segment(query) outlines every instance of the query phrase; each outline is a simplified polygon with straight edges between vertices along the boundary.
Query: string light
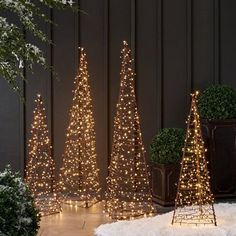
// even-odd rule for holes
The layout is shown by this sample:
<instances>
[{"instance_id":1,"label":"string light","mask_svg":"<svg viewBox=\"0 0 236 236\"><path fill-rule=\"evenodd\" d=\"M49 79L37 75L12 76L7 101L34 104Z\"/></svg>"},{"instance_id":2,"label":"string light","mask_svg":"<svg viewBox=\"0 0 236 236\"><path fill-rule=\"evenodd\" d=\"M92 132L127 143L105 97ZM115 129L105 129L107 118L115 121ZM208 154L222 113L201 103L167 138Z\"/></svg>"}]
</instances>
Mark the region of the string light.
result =
<instances>
[{"instance_id":1,"label":"string light","mask_svg":"<svg viewBox=\"0 0 236 236\"><path fill-rule=\"evenodd\" d=\"M191 94L192 98L190 113L187 120L187 132L185 141L185 145L183 151L183 157L181 165L181 169L177 195L175 202L175 208L173 217L172 224L176 223L183 224L212 224L216 225L216 218L213 204L214 200L210 187L210 179L209 174L207 168L207 162L205 159L205 154L206 150L204 147L204 143L202 137L200 120L198 111L197 107L198 97L199 92L198 91L193 94Z\"/></svg>"},{"instance_id":2,"label":"string light","mask_svg":"<svg viewBox=\"0 0 236 236\"><path fill-rule=\"evenodd\" d=\"M121 68L121 74L120 93L117 108L117 112L114 121L114 126L113 143L109 171L109 175L107 179L108 187L106 194L106 204L105 209L109 216L114 219L132 219L135 217L152 215L154 211L149 183L149 175L147 168L145 157L145 152L142 139L139 119L135 95L134 77L135 75L132 69L132 65L131 52L126 42L123 41L124 47L121 52L122 65Z\"/></svg>"},{"instance_id":3,"label":"string light","mask_svg":"<svg viewBox=\"0 0 236 236\"><path fill-rule=\"evenodd\" d=\"M73 92L73 98L72 107L70 111L70 121L67 130L65 145L65 149L63 157L63 164L61 170L59 187L66 203L73 204L84 207L88 207L97 202L100 198L99 171L97 167L97 160L94 124L94 121L92 109L92 102L89 81L89 76L87 67L86 54L82 47L80 50L80 63L77 77L75 79L75 89Z\"/></svg>"},{"instance_id":4,"label":"string light","mask_svg":"<svg viewBox=\"0 0 236 236\"><path fill-rule=\"evenodd\" d=\"M28 158L26 168L26 177L25 179L34 198L36 206L39 210L42 216L60 212L61 208L55 188L55 178L54 174L55 168L55 164L53 159L51 155L51 148L48 129L46 124L45 107L44 109L42 98L39 93L35 101L36 106L33 112L33 122L31 125L31 138L28 143Z\"/></svg>"}]
</instances>

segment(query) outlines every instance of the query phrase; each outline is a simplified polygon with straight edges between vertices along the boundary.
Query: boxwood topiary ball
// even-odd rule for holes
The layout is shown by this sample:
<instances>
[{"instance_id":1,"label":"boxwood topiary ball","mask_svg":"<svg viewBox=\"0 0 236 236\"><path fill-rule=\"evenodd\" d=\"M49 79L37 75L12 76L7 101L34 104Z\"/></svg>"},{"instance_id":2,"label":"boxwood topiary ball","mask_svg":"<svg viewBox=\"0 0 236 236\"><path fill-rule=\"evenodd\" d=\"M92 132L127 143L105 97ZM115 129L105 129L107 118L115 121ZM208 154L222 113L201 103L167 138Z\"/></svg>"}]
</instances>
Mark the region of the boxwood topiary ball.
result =
<instances>
[{"instance_id":1,"label":"boxwood topiary ball","mask_svg":"<svg viewBox=\"0 0 236 236\"><path fill-rule=\"evenodd\" d=\"M40 218L38 212L35 207L33 199L26 185L21 178L18 173L13 173L9 166L4 171L0 173L0 236L36 236L39 228L39 224Z\"/></svg>"},{"instance_id":2,"label":"boxwood topiary ball","mask_svg":"<svg viewBox=\"0 0 236 236\"><path fill-rule=\"evenodd\" d=\"M222 120L236 118L236 91L232 88L225 85L213 85L211 86L205 90L199 98L199 102L198 104L200 116L201 118L211 120Z\"/></svg>"},{"instance_id":3,"label":"boxwood topiary ball","mask_svg":"<svg viewBox=\"0 0 236 236\"><path fill-rule=\"evenodd\" d=\"M179 128L163 128L154 138L150 146L151 156L151 162L158 164L175 164L179 163L182 157L182 149L184 145L184 130Z\"/></svg>"}]
</instances>

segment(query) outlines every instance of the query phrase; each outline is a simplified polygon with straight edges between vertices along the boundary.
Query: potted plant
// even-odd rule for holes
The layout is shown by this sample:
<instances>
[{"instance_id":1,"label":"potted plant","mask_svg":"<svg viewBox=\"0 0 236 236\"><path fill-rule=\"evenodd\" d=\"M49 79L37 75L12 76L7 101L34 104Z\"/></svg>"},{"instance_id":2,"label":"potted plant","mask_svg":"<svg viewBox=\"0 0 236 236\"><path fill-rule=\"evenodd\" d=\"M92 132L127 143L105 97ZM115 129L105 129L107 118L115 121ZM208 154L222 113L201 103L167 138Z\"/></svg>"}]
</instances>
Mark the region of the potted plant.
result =
<instances>
[{"instance_id":1,"label":"potted plant","mask_svg":"<svg viewBox=\"0 0 236 236\"><path fill-rule=\"evenodd\" d=\"M32 236L36 236L39 228L39 224L40 218L38 211L34 205L34 201L29 190L27 186L23 181L23 180L18 173L13 173L8 165L8 167L4 171L0 173L0 235L11 236L9 235L20 236L25 235Z\"/></svg>"},{"instance_id":2,"label":"potted plant","mask_svg":"<svg viewBox=\"0 0 236 236\"><path fill-rule=\"evenodd\" d=\"M199 111L201 119L202 128L205 145L208 149L207 156L209 164L209 169L211 176L211 183L212 191L216 197L236 197L236 92L233 88L223 85L213 85L206 89L199 98Z\"/></svg>"},{"instance_id":3,"label":"potted plant","mask_svg":"<svg viewBox=\"0 0 236 236\"><path fill-rule=\"evenodd\" d=\"M151 156L151 179L153 195L153 201L163 206L167 206L174 205L174 201L176 196L178 179L179 179L180 166L180 162L182 157L182 150L184 143L184 130L179 128L163 128L154 138L150 146Z\"/></svg>"}]
</instances>

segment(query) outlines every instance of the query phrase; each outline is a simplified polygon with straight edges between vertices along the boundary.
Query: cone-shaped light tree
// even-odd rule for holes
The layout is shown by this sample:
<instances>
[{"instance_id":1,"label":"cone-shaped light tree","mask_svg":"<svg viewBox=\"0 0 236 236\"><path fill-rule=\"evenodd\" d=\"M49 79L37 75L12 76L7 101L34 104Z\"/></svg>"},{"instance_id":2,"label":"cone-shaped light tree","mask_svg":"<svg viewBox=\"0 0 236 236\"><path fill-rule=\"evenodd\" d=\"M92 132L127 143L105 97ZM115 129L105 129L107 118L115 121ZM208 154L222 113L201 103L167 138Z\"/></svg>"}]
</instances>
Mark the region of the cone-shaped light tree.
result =
<instances>
[{"instance_id":1,"label":"cone-shaped light tree","mask_svg":"<svg viewBox=\"0 0 236 236\"><path fill-rule=\"evenodd\" d=\"M136 101L134 79L135 75L132 68L131 52L126 42L124 40L124 46L121 52L122 65L121 66L121 74L120 93L117 106L117 112L114 121L113 143L109 169L108 184L108 188L106 194L106 210L110 217L114 219L128 219L145 215L151 215L154 211L149 183L149 175L145 158L145 152L141 133L140 124Z\"/></svg>"},{"instance_id":2,"label":"cone-shaped light tree","mask_svg":"<svg viewBox=\"0 0 236 236\"><path fill-rule=\"evenodd\" d=\"M31 125L31 137L28 143L28 155L26 169L25 171L26 175L25 179L33 196L35 200L35 203L39 210L42 215L47 215L60 212L61 208L55 189L55 175L54 177L55 166L54 161L51 155L51 147L48 130L46 122L45 108L44 108L42 99L41 95L38 94L35 102L36 106L33 112L33 121Z\"/></svg>"},{"instance_id":3,"label":"cone-shaped light tree","mask_svg":"<svg viewBox=\"0 0 236 236\"><path fill-rule=\"evenodd\" d=\"M210 179L207 167L207 162L205 158L205 154L206 150L204 147L204 143L202 138L201 127L197 105L198 99L198 91L192 95L192 99L190 113L187 120L187 130L185 142L185 145L183 149L183 156L181 164L181 169L179 182L178 186L178 190L175 202L175 209L172 221L172 224L176 223L181 224L212 224L216 225L216 218L213 204L214 200L210 187Z\"/></svg>"},{"instance_id":4,"label":"cone-shaped light tree","mask_svg":"<svg viewBox=\"0 0 236 236\"><path fill-rule=\"evenodd\" d=\"M75 79L75 88L73 92L73 99L72 106L69 117L69 124L67 131L65 145L65 149L63 157L63 162L60 175L60 181L59 186L65 201L65 202L75 204L79 206L88 207L97 202L100 198L99 171L97 164L97 156L96 149L94 121L92 107L92 101L90 89L88 69L87 67L86 54L82 47L80 50L80 62L78 70L78 74Z\"/></svg>"}]
</instances>

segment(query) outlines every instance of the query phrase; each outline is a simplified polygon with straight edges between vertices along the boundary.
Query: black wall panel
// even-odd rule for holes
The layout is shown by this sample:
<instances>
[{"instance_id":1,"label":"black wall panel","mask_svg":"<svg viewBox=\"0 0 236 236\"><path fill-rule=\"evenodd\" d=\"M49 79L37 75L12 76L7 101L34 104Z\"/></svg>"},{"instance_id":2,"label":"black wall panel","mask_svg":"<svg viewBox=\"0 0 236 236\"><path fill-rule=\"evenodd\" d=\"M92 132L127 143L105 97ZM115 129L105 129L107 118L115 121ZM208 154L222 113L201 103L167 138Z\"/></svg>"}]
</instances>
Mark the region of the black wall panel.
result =
<instances>
[{"instance_id":1,"label":"black wall panel","mask_svg":"<svg viewBox=\"0 0 236 236\"><path fill-rule=\"evenodd\" d=\"M157 71L159 68L157 61L157 44L156 40L157 34L157 19L156 15L157 5L157 1L155 0L149 1L149 4L145 3L145 1L140 0L136 2L136 8L135 21L136 25L135 42L135 58L136 80L136 87L138 106L144 143L148 147L150 141L153 137L156 131L159 127L157 121L161 118L158 114L159 110L157 109L158 105L158 99L159 97L157 92L158 86L157 75Z\"/></svg>"},{"instance_id":2,"label":"black wall panel","mask_svg":"<svg viewBox=\"0 0 236 236\"><path fill-rule=\"evenodd\" d=\"M199 89L203 89L214 82L214 22L214 0L200 0L198 1L194 0L192 7L192 82L193 88Z\"/></svg>"},{"instance_id":3,"label":"black wall panel","mask_svg":"<svg viewBox=\"0 0 236 236\"><path fill-rule=\"evenodd\" d=\"M80 15L80 43L81 47L84 47L87 53L88 66L90 77L91 92L93 99L93 110L95 119L96 139L98 159L98 166L101 171L100 173L101 185L104 190L107 175L108 155L109 155L108 150L109 129L108 125L108 77L107 73L108 65L108 45L107 40L108 22L107 7L108 9L107 1L96 1L92 4L86 0L80 0L80 5L81 9L85 9L88 15ZM92 29L94 30L87 30Z\"/></svg>"},{"instance_id":4,"label":"black wall panel","mask_svg":"<svg viewBox=\"0 0 236 236\"><path fill-rule=\"evenodd\" d=\"M236 80L235 76L236 72L236 36L235 32L236 26L236 16L235 12L236 6L236 1L231 0L227 0L225 1L221 1L220 4L220 29L219 33L220 41L220 71L221 83L224 84L228 84L232 86L236 87Z\"/></svg>"},{"instance_id":5,"label":"black wall panel","mask_svg":"<svg viewBox=\"0 0 236 236\"><path fill-rule=\"evenodd\" d=\"M55 69L58 74L58 79L53 79L53 86L51 96L53 106L51 108L53 116L53 151L54 157L58 171L62 163L62 156L64 149L65 136L66 130L69 124L69 111L71 107L72 103L72 91L74 88L74 79L76 75L77 71L78 63L78 41L79 37L78 28L79 21L78 20L78 16L70 11L53 11L53 17L54 21L58 26L53 28L52 35L54 44L53 51L53 58L52 63Z\"/></svg>"},{"instance_id":6,"label":"black wall panel","mask_svg":"<svg viewBox=\"0 0 236 236\"><path fill-rule=\"evenodd\" d=\"M0 135L0 162L1 170L5 165L10 163L13 168L22 172L23 174L24 166L24 138L23 131L24 133L23 120L23 110L22 105L17 95L12 92L9 88L5 81L0 80L0 92L1 96L0 103Z\"/></svg>"},{"instance_id":7,"label":"black wall panel","mask_svg":"<svg viewBox=\"0 0 236 236\"><path fill-rule=\"evenodd\" d=\"M164 0L163 3L163 72L163 123L165 127L176 127L183 126L186 115L186 102L188 98L186 94L189 94L187 83L188 85L189 79L187 75L188 64L187 61L187 2L189 1L184 0L176 1L168 0Z\"/></svg>"},{"instance_id":8,"label":"black wall panel","mask_svg":"<svg viewBox=\"0 0 236 236\"><path fill-rule=\"evenodd\" d=\"M161 127L185 127L185 121L189 108L190 99L189 94L194 89L203 89L212 84L218 83L232 85L236 90L236 14L236 2L232 0L147 0L79 0L80 7L87 13L77 15L70 11L47 10L46 14L57 23L57 27L41 23L40 26L52 41L54 45L43 44L36 41L32 36L27 34L26 37L41 47L44 51L49 64L53 65L58 74L58 80L51 80L52 73L36 66L33 75L27 71L28 82L23 86L27 100L24 106L14 93L8 89L5 81L1 79L0 84L1 99L0 104L0 151L1 157L0 166L1 170L7 163L11 163L15 168L23 171L30 126L36 93L42 93L47 111L47 118L53 145L53 153L58 170L61 164L61 158L64 150L65 132L68 125L68 113L71 106L73 83L78 68L78 46L85 47L87 52L95 117L98 159L98 164L101 171L101 182L104 190L112 141L113 121L119 91L120 55L123 40L127 40L130 44L135 61L137 98L145 147L149 151L149 145L153 136Z\"/></svg>"},{"instance_id":9,"label":"black wall panel","mask_svg":"<svg viewBox=\"0 0 236 236\"><path fill-rule=\"evenodd\" d=\"M119 88L120 84L120 71L121 65L120 56L120 52L123 44L123 40L131 41L131 6L132 0L129 1L125 0L120 0L118 1L109 1L109 8L108 29L109 49L108 47L109 53L109 85L108 89L109 95L108 97L109 101L109 121L110 139L112 139L113 125L113 119L116 113L115 109L118 101Z\"/></svg>"}]
</instances>

